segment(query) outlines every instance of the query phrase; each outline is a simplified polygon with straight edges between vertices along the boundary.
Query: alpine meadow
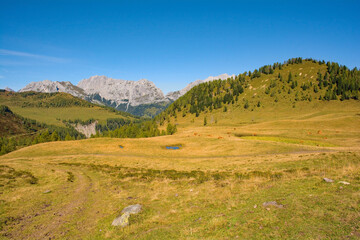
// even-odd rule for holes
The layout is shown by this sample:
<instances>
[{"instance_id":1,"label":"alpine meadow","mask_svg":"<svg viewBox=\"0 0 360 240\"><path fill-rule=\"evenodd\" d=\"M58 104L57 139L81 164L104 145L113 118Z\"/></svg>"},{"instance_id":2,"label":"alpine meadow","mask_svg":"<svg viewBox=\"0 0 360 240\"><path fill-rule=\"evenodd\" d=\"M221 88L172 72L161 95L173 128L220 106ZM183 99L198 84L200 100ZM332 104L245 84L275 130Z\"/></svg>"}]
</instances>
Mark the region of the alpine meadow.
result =
<instances>
[{"instance_id":1,"label":"alpine meadow","mask_svg":"<svg viewBox=\"0 0 360 240\"><path fill-rule=\"evenodd\" d=\"M242 1L175 1L171 3L158 1L110 2L55 1L50 3L31 0L31 4L18 0L1 2L0 45L0 239L309 239L360 239L360 71L358 67L360 63L358 2L304 2L312 10L294 3L257 1L253 3Z\"/></svg>"}]
</instances>

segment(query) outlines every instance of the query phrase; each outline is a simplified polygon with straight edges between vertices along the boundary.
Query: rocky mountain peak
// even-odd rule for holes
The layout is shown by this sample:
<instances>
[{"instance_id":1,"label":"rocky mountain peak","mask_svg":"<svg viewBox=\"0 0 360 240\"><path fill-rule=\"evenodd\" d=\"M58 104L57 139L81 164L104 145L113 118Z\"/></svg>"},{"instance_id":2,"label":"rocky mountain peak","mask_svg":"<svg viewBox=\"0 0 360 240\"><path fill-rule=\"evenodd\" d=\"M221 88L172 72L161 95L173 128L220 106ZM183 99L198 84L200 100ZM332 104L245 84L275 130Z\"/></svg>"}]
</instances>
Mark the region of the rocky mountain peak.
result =
<instances>
[{"instance_id":1,"label":"rocky mountain peak","mask_svg":"<svg viewBox=\"0 0 360 240\"><path fill-rule=\"evenodd\" d=\"M147 104L163 102L169 101L164 97L163 91L156 87L154 83L146 79L141 79L137 81L133 81L118 79L109 78L105 76L94 76L87 79L84 79L78 83L78 87L82 88L87 94L98 95L102 98L109 100L116 105L116 107L122 104L128 104L132 106L137 106L143 104Z\"/></svg>"},{"instance_id":2,"label":"rocky mountain peak","mask_svg":"<svg viewBox=\"0 0 360 240\"><path fill-rule=\"evenodd\" d=\"M14 90L8 87L4 87L6 88L3 90L10 92L14 92Z\"/></svg>"},{"instance_id":3,"label":"rocky mountain peak","mask_svg":"<svg viewBox=\"0 0 360 240\"><path fill-rule=\"evenodd\" d=\"M21 92L31 91L49 93L59 92L63 92L68 93L74 96L84 98L85 95L82 89L80 89L72 84L71 82L61 82L48 80L44 80L42 81L36 82L32 82L23 88L18 91Z\"/></svg>"}]
</instances>

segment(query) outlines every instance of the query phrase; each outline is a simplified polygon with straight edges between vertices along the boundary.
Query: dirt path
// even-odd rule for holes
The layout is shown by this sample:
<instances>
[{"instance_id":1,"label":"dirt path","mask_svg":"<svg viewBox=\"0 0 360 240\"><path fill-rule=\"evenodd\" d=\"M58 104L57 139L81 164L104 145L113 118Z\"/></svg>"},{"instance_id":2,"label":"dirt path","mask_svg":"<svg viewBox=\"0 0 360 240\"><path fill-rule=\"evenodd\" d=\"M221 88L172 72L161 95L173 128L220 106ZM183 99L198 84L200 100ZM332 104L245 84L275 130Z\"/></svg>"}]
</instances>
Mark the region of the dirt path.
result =
<instances>
[{"instance_id":1,"label":"dirt path","mask_svg":"<svg viewBox=\"0 0 360 240\"><path fill-rule=\"evenodd\" d=\"M83 171L75 169L59 169L57 170L68 172L66 171L70 171L74 174L75 178L74 182L72 184L77 185L71 189L71 192L67 191L67 197L66 199L70 201L62 206L53 210L44 212L38 214L51 215L44 218L46 219L51 219L47 222L43 223L34 230L30 232L27 231L23 232L18 232L15 237L15 239L59 239L63 238L66 233L64 226L67 223L81 215L85 204L87 201L93 185L91 179ZM24 228L30 222L23 222ZM23 234L26 232L28 234Z\"/></svg>"}]
</instances>

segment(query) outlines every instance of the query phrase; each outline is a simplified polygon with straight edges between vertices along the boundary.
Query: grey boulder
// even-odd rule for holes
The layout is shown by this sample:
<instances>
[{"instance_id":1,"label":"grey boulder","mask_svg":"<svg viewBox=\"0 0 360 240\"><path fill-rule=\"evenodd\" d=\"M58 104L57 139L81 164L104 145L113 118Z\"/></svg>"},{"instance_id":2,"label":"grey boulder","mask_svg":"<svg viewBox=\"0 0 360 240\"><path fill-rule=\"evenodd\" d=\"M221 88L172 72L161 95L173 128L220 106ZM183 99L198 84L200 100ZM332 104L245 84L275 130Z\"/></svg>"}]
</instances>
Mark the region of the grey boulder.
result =
<instances>
[{"instance_id":1,"label":"grey boulder","mask_svg":"<svg viewBox=\"0 0 360 240\"><path fill-rule=\"evenodd\" d=\"M340 184L349 185L351 183L344 181L339 181Z\"/></svg>"},{"instance_id":2,"label":"grey boulder","mask_svg":"<svg viewBox=\"0 0 360 240\"><path fill-rule=\"evenodd\" d=\"M273 206L279 208L284 208L284 206L285 205L279 204L275 201L270 201L268 202L264 202L263 205L264 207Z\"/></svg>"},{"instance_id":3,"label":"grey boulder","mask_svg":"<svg viewBox=\"0 0 360 240\"><path fill-rule=\"evenodd\" d=\"M324 181L330 183L334 182L334 180L327 178L323 178Z\"/></svg>"},{"instance_id":4,"label":"grey boulder","mask_svg":"<svg viewBox=\"0 0 360 240\"><path fill-rule=\"evenodd\" d=\"M134 204L136 205L131 205L126 207L121 211L122 215L119 216L113 220L112 225L113 226L117 226L124 227L129 225L129 219L131 214L135 214L139 213L142 209L142 205L138 204Z\"/></svg>"}]
</instances>

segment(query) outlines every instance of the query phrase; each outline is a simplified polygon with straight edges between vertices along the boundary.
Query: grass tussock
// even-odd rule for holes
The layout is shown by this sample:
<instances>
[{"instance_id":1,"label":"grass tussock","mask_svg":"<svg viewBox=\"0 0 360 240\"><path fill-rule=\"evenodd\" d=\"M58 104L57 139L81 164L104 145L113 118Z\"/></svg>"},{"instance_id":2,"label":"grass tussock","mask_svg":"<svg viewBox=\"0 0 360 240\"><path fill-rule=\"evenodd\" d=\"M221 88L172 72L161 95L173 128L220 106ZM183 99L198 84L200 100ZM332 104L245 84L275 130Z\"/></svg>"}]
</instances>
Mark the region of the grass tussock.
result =
<instances>
[{"instance_id":1,"label":"grass tussock","mask_svg":"<svg viewBox=\"0 0 360 240\"><path fill-rule=\"evenodd\" d=\"M149 182L156 180L163 179L174 180L189 180L193 181L197 183L202 183L211 180L219 180L224 179L230 174L226 172L218 172L214 173L207 171L208 172L198 170L188 171L180 171L172 169L168 170L163 170L140 168L132 168L120 166L116 166L93 164L69 163L63 162L65 163L60 163L61 165L72 166L85 167L91 170L108 174L112 176L122 180L127 179L144 181Z\"/></svg>"},{"instance_id":2,"label":"grass tussock","mask_svg":"<svg viewBox=\"0 0 360 240\"><path fill-rule=\"evenodd\" d=\"M0 187L9 186L19 180L26 180L24 181L30 184L37 184L39 179L35 177L31 172L27 171L20 170L16 170L13 168L6 165L0 165Z\"/></svg>"},{"instance_id":3,"label":"grass tussock","mask_svg":"<svg viewBox=\"0 0 360 240\"><path fill-rule=\"evenodd\" d=\"M148 182L165 180L178 181L188 181L194 184L200 184L211 181L231 181L235 180L246 181L257 179L268 181L277 181L283 179L289 179L303 177L319 176L321 173L326 172L339 171L339 169L348 170L359 168L360 160L357 154L350 154L342 153L341 156L333 154L309 160L304 163L307 166L289 166L287 165L281 166L277 169L267 170L235 171L203 171L199 170L183 171L172 169L161 170L157 169L135 168L120 166L113 166L106 164L94 164L72 163L63 162L58 164L68 166L86 168L92 171L104 173L119 180L130 181L137 181Z\"/></svg>"},{"instance_id":4,"label":"grass tussock","mask_svg":"<svg viewBox=\"0 0 360 240\"><path fill-rule=\"evenodd\" d=\"M67 181L70 182L74 182L75 178L74 174L72 172L68 171L67 174L68 174Z\"/></svg>"}]
</instances>

